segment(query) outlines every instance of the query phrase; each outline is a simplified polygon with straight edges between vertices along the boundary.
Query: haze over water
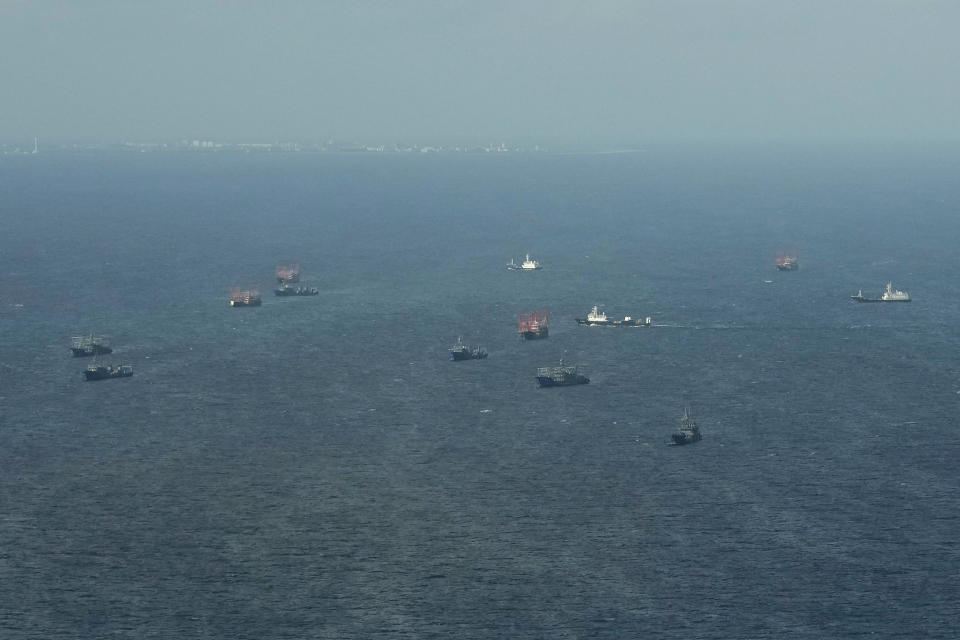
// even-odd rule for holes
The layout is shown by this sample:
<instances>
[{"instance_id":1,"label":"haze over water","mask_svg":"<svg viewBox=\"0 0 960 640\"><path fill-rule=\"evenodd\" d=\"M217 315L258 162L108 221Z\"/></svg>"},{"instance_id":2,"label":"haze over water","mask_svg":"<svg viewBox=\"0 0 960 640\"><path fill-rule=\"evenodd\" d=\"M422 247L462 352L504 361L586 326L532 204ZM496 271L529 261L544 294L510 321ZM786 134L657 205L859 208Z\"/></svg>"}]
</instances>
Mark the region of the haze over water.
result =
<instances>
[{"instance_id":1,"label":"haze over water","mask_svg":"<svg viewBox=\"0 0 960 640\"><path fill-rule=\"evenodd\" d=\"M620 148L652 140L958 140L959 4L949 0L864 0L787 2L683 0L520 0L481 2L287 2L280 4L179 1L153 3L36 1L0 3L0 86L7 97L0 123L0 141L28 146L35 135L48 142L217 140L231 142L321 141L370 144L477 145L503 142L543 147Z\"/></svg>"},{"instance_id":2,"label":"haze over water","mask_svg":"<svg viewBox=\"0 0 960 640\"><path fill-rule=\"evenodd\" d=\"M955 276L959 157L953 149L729 146L653 148L618 155L50 154L0 157L4 233L0 238L0 625L5 638L593 637L732 638L956 637L958 607L957 492L960 291ZM116 351L107 361L134 363L133 379L83 383L84 360L70 358L70 337L91 332L108 334ZM562 353L592 370L589 386L540 390L533 381L536 367L555 363ZM275 264L299 261L319 297L282 299L269 294ZM653 316L651 329L579 328L574 321L596 303L613 316ZM549 308L550 339L524 343L516 337L516 313ZM691 447L666 446L685 404L698 416L705 438ZM876 294L888 280L914 297L909 305L856 305L847 298L859 289ZM253 283L267 294L260 309L230 309L226 288ZM459 335L491 352L488 360L451 363L446 351ZM800 250L801 271L778 273L772 257L786 247ZM504 264L529 252L545 266L537 273L507 272Z\"/></svg>"}]
</instances>

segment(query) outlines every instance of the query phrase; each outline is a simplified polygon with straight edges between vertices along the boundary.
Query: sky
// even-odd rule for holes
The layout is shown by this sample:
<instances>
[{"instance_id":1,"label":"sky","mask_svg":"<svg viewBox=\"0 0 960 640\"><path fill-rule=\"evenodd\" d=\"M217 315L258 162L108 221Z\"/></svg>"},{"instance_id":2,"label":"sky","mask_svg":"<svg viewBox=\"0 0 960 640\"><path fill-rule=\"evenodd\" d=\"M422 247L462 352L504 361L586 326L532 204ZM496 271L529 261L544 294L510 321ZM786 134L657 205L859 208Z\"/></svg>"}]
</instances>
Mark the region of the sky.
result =
<instances>
[{"instance_id":1,"label":"sky","mask_svg":"<svg viewBox=\"0 0 960 640\"><path fill-rule=\"evenodd\" d=\"M201 139L237 142L316 141L329 139L358 143L481 144L491 142L592 145L637 143L649 140L830 139L957 140L960 134L960 1L954 0L597 0L277 1L135 0L0 0L0 143L29 140L150 142Z\"/></svg>"}]
</instances>

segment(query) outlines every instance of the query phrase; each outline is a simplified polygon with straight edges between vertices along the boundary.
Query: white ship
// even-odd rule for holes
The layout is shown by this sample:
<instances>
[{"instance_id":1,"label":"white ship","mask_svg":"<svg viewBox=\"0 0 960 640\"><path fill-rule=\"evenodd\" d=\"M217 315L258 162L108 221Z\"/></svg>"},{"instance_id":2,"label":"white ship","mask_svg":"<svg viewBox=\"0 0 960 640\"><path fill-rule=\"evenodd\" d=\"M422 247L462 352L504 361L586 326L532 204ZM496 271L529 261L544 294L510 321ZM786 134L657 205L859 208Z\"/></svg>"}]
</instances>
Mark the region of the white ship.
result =
<instances>
[{"instance_id":1,"label":"white ship","mask_svg":"<svg viewBox=\"0 0 960 640\"><path fill-rule=\"evenodd\" d=\"M911 298L908 293L892 287L892 283L887 283L885 290L879 298L870 298L863 295L861 290L855 295L850 297L854 301L864 303L897 302L910 302Z\"/></svg>"},{"instance_id":2,"label":"white ship","mask_svg":"<svg viewBox=\"0 0 960 640\"><path fill-rule=\"evenodd\" d=\"M652 322L651 317L639 318L635 319L630 316L626 316L621 320L612 319L607 317L605 313L599 310L596 304L585 318L575 318L579 325L593 326L644 327L650 327Z\"/></svg>"},{"instance_id":3,"label":"white ship","mask_svg":"<svg viewBox=\"0 0 960 640\"><path fill-rule=\"evenodd\" d=\"M510 270L539 270L543 268L538 261L531 259L530 254L526 254L525 259L522 263L518 264L512 259L506 266Z\"/></svg>"}]
</instances>

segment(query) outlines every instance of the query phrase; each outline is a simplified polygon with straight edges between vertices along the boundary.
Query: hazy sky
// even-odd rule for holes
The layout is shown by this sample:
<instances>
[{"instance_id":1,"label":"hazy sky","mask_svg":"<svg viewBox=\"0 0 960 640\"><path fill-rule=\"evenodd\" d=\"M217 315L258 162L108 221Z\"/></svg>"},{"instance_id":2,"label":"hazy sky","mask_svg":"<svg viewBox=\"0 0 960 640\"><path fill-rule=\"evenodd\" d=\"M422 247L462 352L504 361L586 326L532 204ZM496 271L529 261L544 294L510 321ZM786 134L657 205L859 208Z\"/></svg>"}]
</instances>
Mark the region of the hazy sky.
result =
<instances>
[{"instance_id":1,"label":"hazy sky","mask_svg":"<svg viewBox=\"0 0 960 640\"><path fill-rule=\"evenodd\" d=\"M499 141L599 143L667 138L960 138L960 0L709 1L705 0L383 1L189 1L0 0L0 141L20 141L38 135L47 140L174 140L185 138L258 141L327 139L369 142L469 143Z\"/></svg>"}]
</instances>

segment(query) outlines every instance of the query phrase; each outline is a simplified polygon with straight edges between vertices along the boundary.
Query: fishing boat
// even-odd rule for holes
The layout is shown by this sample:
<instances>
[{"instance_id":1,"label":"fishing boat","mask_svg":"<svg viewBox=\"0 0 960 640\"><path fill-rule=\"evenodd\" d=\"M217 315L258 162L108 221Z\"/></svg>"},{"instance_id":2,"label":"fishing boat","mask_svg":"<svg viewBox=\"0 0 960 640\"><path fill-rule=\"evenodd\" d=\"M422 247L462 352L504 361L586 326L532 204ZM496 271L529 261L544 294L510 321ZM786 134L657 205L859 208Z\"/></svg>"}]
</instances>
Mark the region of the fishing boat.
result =
<instances>
[{"instance_id":1,"label":"fishing boat","mask_svg":"<svg viewBox=\"0 0 960 640\"><path fill-rule=\"evenodd\" d=\"M674 445L683 445L699 441L702 437L698 426L695 420L691 417L686 407L682 416L679 421L678 430L671 437Z\"/></svg>"}]
</instances>

